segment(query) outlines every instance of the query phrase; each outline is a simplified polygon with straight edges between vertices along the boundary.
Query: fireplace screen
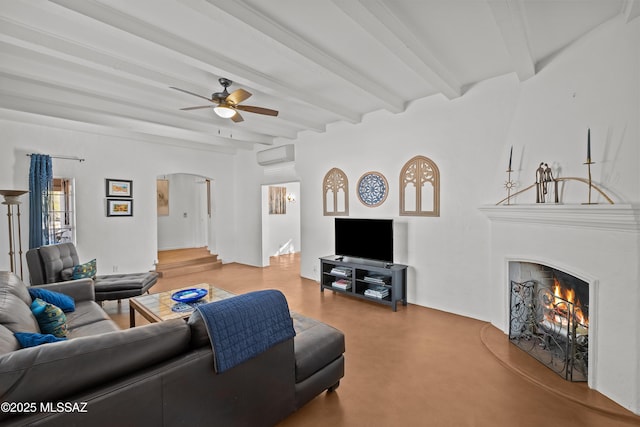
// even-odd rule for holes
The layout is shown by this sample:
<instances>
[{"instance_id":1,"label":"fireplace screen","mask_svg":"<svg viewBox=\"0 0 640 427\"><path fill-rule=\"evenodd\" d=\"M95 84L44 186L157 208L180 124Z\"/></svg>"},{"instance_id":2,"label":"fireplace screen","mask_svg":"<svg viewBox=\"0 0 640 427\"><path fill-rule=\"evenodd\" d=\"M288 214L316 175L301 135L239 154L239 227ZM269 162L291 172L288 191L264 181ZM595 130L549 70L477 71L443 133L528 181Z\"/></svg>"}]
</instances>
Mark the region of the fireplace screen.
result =
<instances>
[{"instance_id":1,"label":"fireplace screen","mask_svg":"<svg viewBox=\"0 0 640 427\"><path fill-rule=\"evenodd\" d=\"M509 335L510 341L528 353L567 380L572 381L588 381L588 305L581 302L585 300L588 304L588 287L586 283L574 277L563 274L551 274L551 280L530 280L522 282L511 281L510 304L510 328Z\"/></svg>"}]
</instances>

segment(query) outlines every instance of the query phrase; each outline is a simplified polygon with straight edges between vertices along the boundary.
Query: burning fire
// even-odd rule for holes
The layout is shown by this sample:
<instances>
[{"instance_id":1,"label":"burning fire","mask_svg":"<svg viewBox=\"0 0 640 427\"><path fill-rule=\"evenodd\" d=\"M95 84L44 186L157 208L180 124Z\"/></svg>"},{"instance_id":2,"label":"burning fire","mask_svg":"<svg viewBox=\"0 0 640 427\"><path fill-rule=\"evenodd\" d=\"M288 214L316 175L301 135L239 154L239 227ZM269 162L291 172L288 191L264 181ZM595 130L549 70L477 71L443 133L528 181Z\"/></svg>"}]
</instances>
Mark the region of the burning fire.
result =
<instances>
[{"instance_id":1,"label":"burning fire","mask_svg":"<svg viewBox=\"0 0 640 427\"><path fill-rule=\"evenodd\" d=\"M554 278L554 284L553 289L555 300L552 305L555 310L566 317L569 313L569 308L567 301L574 306L574 318L578 326L589 327L589 320L587 315L583 312L582 305L579 299L576 298L575 292L573 289L563 288L557 279Z\"/></svg>"}]
</instances>

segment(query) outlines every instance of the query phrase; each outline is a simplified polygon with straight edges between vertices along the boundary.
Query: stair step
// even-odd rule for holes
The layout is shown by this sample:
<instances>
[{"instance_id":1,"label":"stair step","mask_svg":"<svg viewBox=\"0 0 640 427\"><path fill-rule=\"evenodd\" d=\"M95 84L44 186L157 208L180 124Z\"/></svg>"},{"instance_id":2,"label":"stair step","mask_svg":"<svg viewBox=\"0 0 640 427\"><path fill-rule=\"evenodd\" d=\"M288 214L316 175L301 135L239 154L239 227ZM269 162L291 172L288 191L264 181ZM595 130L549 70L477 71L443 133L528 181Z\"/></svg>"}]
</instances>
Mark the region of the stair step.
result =
<instances>
[{"instance_id":1,"label":"stair step","mask_svg":"<svg viewBox=\"0 0 640 427\"><path fill-rule=\"evenodd\" d=\"M157 264L157 268L168 269L181 267L185 267L191 265L200 264L215 263L218 259L217 255L208 254L204 256L200 256L196 258L187 259L178 261L169 262L165 262L161 261Z\"/></svg>"},{"instance_id":2,"label":"stair step","mask_svg":"<svg viewBox=\"0 0 640 427\"><path fill-rule=\"evenodd\" d=\"M222 267L222 263L215 254L210 254L209 250L205 246L200 248L189 248L160 251L158 253L158 258L159 262L156 266L156 271L160 277L173 277L198 272L213 270Z\"/></svg>"},{"instance_id":3,"label":"stair step","mask_svg":"<svg viewBox=\"0 0 640 427\"><path fill-rule=\"evenodd\" d=\"M218 261L211 263L190 265L182 267L177 267L166 269L155 269L160 277L174 277L186 274L214 270L222 267L222 263L219 259Z\"/></svg>"}]
</instances>

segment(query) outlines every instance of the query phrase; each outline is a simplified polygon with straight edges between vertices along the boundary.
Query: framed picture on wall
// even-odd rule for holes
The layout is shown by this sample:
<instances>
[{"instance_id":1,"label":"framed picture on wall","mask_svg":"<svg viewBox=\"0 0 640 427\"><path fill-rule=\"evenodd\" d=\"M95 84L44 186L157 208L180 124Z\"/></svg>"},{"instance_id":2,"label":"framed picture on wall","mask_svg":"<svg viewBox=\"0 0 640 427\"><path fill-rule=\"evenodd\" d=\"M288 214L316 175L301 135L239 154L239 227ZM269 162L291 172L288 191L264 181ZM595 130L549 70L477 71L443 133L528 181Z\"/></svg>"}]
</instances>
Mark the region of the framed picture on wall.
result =
<instances>
[{"instance_id":1,"label":"framed picture on wall","mask_svg":"<svg viewBox=\"0 0 640 427\"><path fill-rule=\"evenodd\" d=\"M125 197L129 198L132 197L132 180L124 180L112 179L106 178L106 197Z\"/></svg>"},{"instance_id":2,"label":"framed picture on wall","mask_svg":"<svg viewBox=\"0 0 640 427\"><path fill-rule=\"evenodd\" d=\"M107 217L122 216L133 216L133 200L129 199L107 199Z\"/></svg>"},{"instance_id":3,"label":"framed picture on wall","mask_svg":"<svg viewBox=\"0 0 640 427\"><path fill-rule=\"evenodd\" d=\"M280 187L270 186L268 196L269 210L269 214L286 214L286 187Z\"/></svg>"},{"instance_id":4,"label":"framed picture on wall","mask_svg":"<svg viewBox=\"0 0 640 427\"><path fill-rule=\"evenodd\" d=\"M157 212L158 216L169 216L169 180L163 179L157 179Z\"/></svg>"}]
</instances>

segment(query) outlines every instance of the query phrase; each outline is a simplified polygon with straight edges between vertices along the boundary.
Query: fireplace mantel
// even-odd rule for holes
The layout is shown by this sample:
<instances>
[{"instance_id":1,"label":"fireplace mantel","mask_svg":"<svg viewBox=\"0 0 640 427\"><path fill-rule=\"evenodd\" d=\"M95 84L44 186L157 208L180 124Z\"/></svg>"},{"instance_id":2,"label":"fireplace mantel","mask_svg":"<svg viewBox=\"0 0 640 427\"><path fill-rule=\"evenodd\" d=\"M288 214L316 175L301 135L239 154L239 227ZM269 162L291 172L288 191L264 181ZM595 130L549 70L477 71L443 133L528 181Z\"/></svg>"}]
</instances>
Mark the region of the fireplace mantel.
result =
<instances>
[{"instance_id":1,"label":"fireplace mantel","mask_svg":"<svg viewBox=\"0 0 640 427\"><path fill-rule=\"evenodd\" d=\"M530 205L484 205L479 208L491 221L530 224L536 224L565 227L586 228L631 232L640 232L640 206L627 204L564 205L560 204L534 204Z\"/></svg>"}]
</instances>

